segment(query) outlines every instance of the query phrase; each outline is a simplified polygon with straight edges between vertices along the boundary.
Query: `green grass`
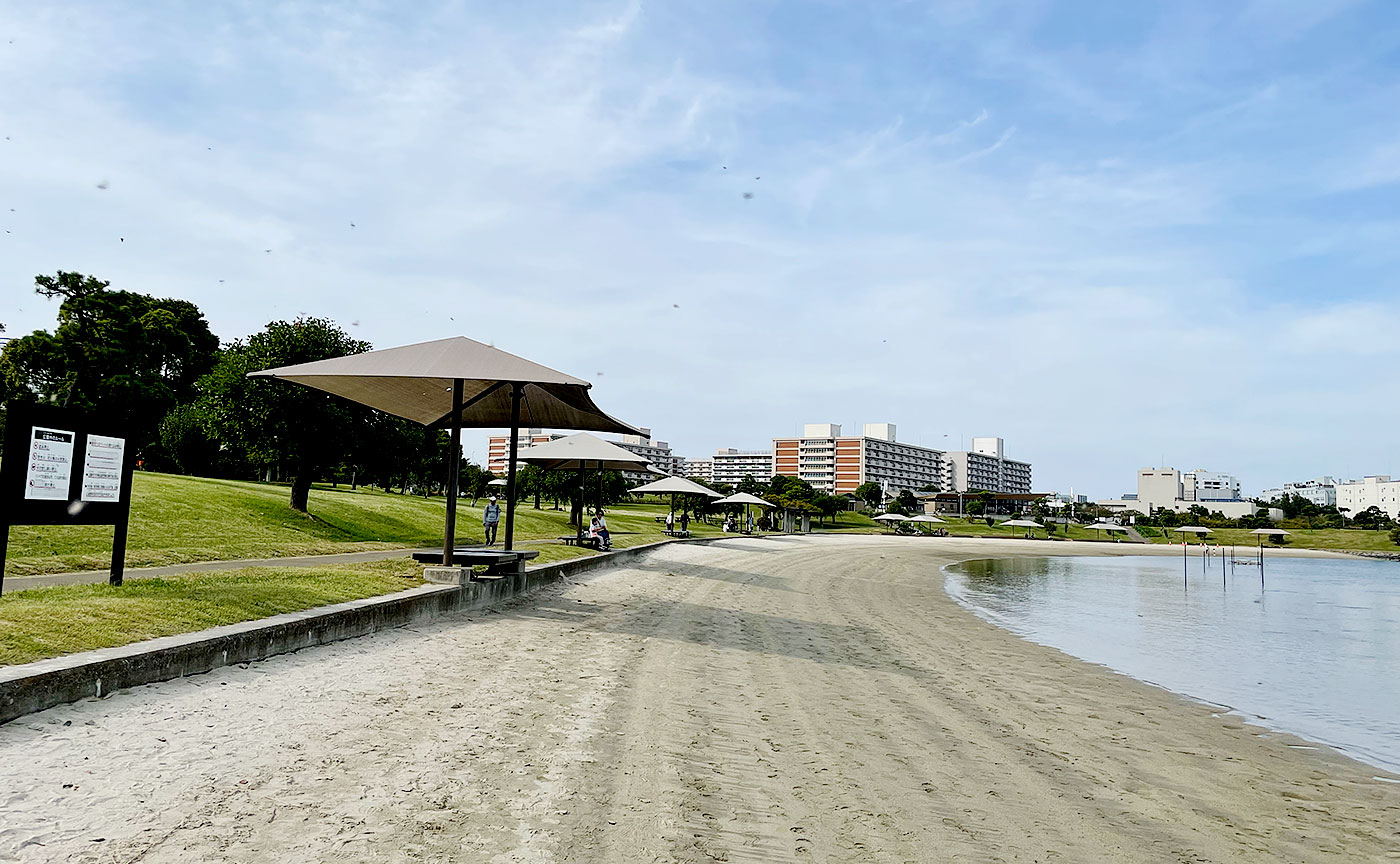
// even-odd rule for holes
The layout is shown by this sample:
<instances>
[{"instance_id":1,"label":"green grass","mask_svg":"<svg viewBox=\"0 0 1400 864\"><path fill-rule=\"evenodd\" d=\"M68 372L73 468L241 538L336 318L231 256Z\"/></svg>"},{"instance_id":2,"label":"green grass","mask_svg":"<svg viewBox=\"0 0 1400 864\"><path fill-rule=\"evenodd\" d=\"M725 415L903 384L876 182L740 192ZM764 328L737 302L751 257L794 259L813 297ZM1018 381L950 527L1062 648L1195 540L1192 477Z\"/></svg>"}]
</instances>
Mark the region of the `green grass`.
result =
<instances>
[{"instance_id":1,"label":"green grass","mask_svg":"<svg viewBox=\"0 0 1400 864\"><path fill-rule=\"evenodd\" d=\"M103 584L54 587L19 592L0 597L0 664L14 664L240 622L360 598L390 593L421 584L422 566L406 559L321 568L257 568L135 580L116 588Z\"/></svg>"},{"instance_id":2,"label":"green grass","mask_svg":"<svg viewBox=\"0 0 1400 864\"><path fill-rule=\"evenodd\" d=\"M1290 534L1285 547L1340 551L1380 551L1400 553L1400 548L1389 539L1387 531L1379 531L1355 529L1313 529L1284 527ZM1258 536L1250 534L1248 529L1220 528L1204 536L1205 542L1212 544L1258 547ZM1180 535L1168 529L1156 529L1162 535L1148 538L1155 543L1180 542ZM1264 545L1268 548L1274 545L1266 538Z\"/></svg>"},{"instance_id":3,"label":"green grass","mask_svg":"<svg viewBox=\"0 0 1400 864\"><path fill-rule=\"evenodd\" d=\"M263 558L441 545L445 499L398 495L375 490L317 485L310 495L310 516L296 513L287 506L289 489L280 485L137 472L125 563L130 567L249 558ZM111 558L112 528L103 526L16 526L11 531L6 576L19 576L107 568ZM532 509L532 501L523 501L516 509L516 544L541 551L538 564L593 553L564 546L555 538L572 532L566 511ZM666 504L655 501L609 507L608 519L615 546L623 547L665 539L653 517L666 513ZM483 540L481 521L482 502L472 509L470 500L459 502L457 540L464 545ZM718 527L691 522L692 532L699 537L719 533Z\"/></svg>"}]
</instances>

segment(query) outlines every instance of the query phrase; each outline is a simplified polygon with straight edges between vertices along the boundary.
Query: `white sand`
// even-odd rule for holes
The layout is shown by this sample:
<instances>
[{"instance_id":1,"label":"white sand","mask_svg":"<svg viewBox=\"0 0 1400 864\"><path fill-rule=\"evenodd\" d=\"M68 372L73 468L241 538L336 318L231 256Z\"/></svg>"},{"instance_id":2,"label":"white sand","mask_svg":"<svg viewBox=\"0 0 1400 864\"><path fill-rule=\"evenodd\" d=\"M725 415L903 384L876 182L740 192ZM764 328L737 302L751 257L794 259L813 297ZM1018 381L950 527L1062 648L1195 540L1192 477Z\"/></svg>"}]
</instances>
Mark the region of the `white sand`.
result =
<instances>
[{"instance_id":1,"label":"white sand","mask_svg":"<svg viewBox=\"0 0 1400 864\"><path fill-rule=\"evenodd\" d=\"M1378 772L1322 749L1297 750L1283 737L1007 634L958 608L942 591L941 563L1004 554L1139 553L1139 546L829 536L668 547L632 566L552 589L493 613L457 618L52 709L0 728L0 860L101 862L484 861L636 862L679 861L1363 862L1400 859L1400 787L1372 779Z\"/></svg>"}]
</instances>

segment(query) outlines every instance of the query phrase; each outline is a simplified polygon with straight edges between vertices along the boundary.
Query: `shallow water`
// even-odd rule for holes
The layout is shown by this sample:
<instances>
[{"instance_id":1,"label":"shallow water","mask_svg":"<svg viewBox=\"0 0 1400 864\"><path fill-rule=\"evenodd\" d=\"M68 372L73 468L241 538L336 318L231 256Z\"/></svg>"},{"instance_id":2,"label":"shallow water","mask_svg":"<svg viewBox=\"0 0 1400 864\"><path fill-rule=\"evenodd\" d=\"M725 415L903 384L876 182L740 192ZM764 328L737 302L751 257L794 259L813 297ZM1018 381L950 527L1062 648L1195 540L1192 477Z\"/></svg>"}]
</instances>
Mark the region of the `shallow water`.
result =
<instances>
[{"instance_id":1,"label":"shallow water","mask_svg":"<svg viewBox=\"0 0 1400 864\"><path fill-rule=\"evenodd\" d=\"M1258 566L1226 566L1223 578L1219 556L1204 563L1192 549L1183 586L1183 560L1165 557L1003 559L967 562L947 568L946 588L954 598L981 616L1027 638L1180 693L1229 708L1271 727L1334 746L1353 757L1400 772L1400 563L1388 561L1266 558L1263 590Z\"/></svg>"}]
</instances>

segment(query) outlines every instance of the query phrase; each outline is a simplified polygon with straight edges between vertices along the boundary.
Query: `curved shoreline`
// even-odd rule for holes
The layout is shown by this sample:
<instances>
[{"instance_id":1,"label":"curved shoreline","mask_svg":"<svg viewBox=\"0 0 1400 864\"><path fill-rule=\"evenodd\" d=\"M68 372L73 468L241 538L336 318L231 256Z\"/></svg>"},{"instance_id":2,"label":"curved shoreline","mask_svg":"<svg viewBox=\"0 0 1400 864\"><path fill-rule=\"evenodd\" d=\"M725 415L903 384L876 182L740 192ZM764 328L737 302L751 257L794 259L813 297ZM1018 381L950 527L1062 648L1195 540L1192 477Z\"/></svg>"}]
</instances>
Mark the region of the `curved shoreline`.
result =
<instances>
[{"instance_id":1,"label":"curved shoreline","mask_svg":"<svg viewBox=\"0 0 1400 864\"><path fill-rule=\"evenodd\" d=\"M1275 734L1292 736L1305 744L1288 744L1297 749L1326 748L1341 757L1373 770L1393 775L1400 773L1400 764L1388 763L1383 756L1373 753L1278 723L1273 718L1204 697L1192 692L1147 678L1112 663L1086 657L1020 630L1011 622L950 589L950 583L958 577L958 569L979 561L1005 561L1014 558L1033 559L1040 556L990 556L963 559L945 564L939 568L944 580L944 589L949 598L972 615L1031 644L1059 652L1094 667L1105 669L1134 681L1154 687L1189 701L1238 718L1247 723ZM1045 559L1083 557L1074 555L1045 555ZM1297 555L1292 557L1317 557L1321 556Z\"/></svg>"}]
</instances>

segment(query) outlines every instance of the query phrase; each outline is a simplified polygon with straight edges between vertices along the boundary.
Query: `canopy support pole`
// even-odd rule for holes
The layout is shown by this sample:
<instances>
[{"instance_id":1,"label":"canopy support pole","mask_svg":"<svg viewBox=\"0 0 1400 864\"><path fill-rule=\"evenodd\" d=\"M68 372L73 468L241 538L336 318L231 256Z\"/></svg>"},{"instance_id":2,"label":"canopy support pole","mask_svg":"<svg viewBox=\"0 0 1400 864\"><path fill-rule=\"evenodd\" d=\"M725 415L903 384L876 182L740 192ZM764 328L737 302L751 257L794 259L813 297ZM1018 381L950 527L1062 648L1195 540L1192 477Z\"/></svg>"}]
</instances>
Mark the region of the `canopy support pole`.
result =
<instances>
[{"instance_id":1,"label":"canopy support pole","mask_svg":"<svg viewBox=\"0 0 1400 864\"><path fill-rule=\"evenodd\" d=\"M446 488L446 509L443 554L443 567L452 567L455 545L456 511L460 466L461 417L464 383L463 378L455 378L453 384L453 407L450 436L450 448L448 458L448 474Z\"/></svg>"},{"instance_id":2,"label":"canopy support pole","mask_svg":"<svg viewBox=\"0 0 1400 864\"><path fill-rule=\"evenodd\" d=\"M579 463L578 477L579 481L579 498L578 496L579 507L577 515L577 542L581 548L583 533L583 529L582 524L586 507L586 461L581 459Z\"/></svg>"},{"instance_id":3,"label":"canopy support pole","mask_svg":"<svg viewBox=\"0 0 1400 864\"><path fill-rule=\"evenodd\" d=\"M523 395L524 385L520 383L511 383L511 428L506 497L507 508L504 547L505 551L513 551L513 538L519 430L520 422L520 405Z\"/></svg>"}]
</instances>

